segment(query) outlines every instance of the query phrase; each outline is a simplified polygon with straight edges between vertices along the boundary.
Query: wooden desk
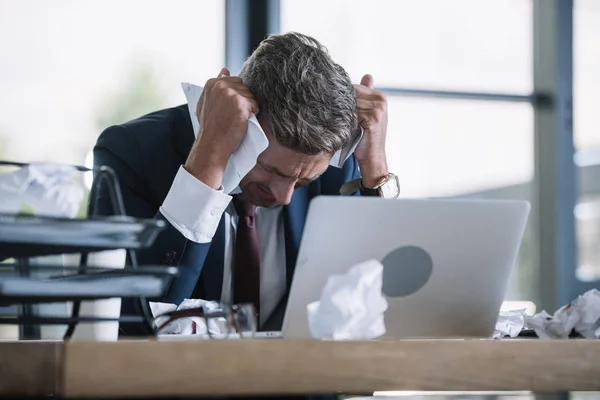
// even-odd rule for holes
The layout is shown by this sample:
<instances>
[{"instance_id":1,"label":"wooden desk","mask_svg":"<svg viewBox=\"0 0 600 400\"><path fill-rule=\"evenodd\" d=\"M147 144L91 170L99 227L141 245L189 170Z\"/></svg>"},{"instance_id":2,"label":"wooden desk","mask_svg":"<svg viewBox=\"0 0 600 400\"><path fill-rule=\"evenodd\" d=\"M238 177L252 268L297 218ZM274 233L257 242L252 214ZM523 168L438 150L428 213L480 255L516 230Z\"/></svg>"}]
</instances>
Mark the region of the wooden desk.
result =
<instances>
[{"instance_id":1,"label":"wooden desk","mask_svg":"<svg viewBox=\"0 0 600 400\"><path fill-rule=\"evenodd\" d=\"M54 394L67 397L166 396L184 396L217 394L300 393L367 393L386 390L437 391L532 391L539 392L600 391L600 341L576 340L545 341L543 340L411 340L356 342L293 341L280 340L224 341L125 341L114 343L82 342L0 342L0 395L43 395Z\"/></svg>"}]
</instances>

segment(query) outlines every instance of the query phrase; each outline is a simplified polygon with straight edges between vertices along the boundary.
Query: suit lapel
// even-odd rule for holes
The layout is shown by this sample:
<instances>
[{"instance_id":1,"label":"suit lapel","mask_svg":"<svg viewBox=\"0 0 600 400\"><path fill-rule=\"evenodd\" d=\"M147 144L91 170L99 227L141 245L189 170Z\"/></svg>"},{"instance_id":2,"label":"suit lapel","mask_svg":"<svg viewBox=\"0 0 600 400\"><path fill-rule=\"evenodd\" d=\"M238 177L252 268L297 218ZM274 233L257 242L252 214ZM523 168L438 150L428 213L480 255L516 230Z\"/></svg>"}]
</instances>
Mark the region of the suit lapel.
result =
<instances>
[{"instance_id":1,"label":"suit lapel","mask_svg":"<svg viewBox=\"0 0 600 400\"><path fill-rule=\"evenodd\" d=\"M208 253L206 257L201 276L201 280L204 291L204 299L219 301L221 296L223 281L224 258L225 248L225 219L223 215L220 221L218 228L214 236Z\"/></svg>"},{"instance_id":2,"label":"suit lapel","mask_svg":"<svg viewBox=\"0 0 600 400\"><path fill-rule=\"evenodd\" d=\"M304 228L309 201L309 192L308 187L302 187L295 192L289 205L284 207L283 212L286 255L286 281L288 292L291 285L292 280L299 248Z\"/></svg>"}]
</instances>

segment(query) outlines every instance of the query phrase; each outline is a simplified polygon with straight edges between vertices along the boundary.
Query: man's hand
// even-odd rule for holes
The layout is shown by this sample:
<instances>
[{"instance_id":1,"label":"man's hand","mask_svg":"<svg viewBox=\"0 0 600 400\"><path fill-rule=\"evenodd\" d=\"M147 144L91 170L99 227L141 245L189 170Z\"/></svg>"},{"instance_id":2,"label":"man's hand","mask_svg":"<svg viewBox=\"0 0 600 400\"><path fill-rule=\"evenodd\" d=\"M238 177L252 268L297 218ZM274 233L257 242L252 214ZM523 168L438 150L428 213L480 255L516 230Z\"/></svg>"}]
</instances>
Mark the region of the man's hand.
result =
<instances>
[{"instance_id":1,"label":"man's hand","mask_svg":"<svg viewBox=\"0 0 600 400\"><path fill-rule=\"evenodd\" d=\"M218 77L207 81L197 105L197 113L199 125L199 132L184 166L187 171L201 181L212 188L217 189L221 187L224 171L231 154L238 148L246 133L249 119L251 113L258 114L258 106L248 88L244 85L239 77L230 77L227 69L223 67Z\"/></svg>"},{"instance_id":2,"label":"man's hand","mask_svg":"<svg viewBox=\"0 0 600 400\"><path fill-rule=\"evenodd\" d=\"M368 188L374 187L380 179L384 177L388 174L388 170L385 149L385 143L387 127L387 100L385 95L381 92L373 89L374 85L374 80L372 76L368 74L362 77L361 85L354 85L356 94L358 113L358 119L359 125L364 129L364 135L361 141L357 147L354 154L358 162L362 177L363 185Z\"/></svg>"}]
</instances>

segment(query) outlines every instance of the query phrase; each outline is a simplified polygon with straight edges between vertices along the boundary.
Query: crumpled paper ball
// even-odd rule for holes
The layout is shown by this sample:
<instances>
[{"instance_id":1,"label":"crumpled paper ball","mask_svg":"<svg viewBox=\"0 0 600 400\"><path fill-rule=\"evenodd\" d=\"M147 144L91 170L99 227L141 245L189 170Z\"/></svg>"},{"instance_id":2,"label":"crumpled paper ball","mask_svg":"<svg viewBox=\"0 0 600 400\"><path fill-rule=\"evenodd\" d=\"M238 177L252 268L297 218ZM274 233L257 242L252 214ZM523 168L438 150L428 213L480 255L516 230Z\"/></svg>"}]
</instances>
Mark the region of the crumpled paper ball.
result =
<instances>
[{"instance_id":1,"label":"crumpled paper ball","mask_svg":"<svg viewBox=\"0 0 600 400\"><path fill-rule=\"evenodd\" d=\"M158 334L171 335L192 335L194 331L198 334L203 334L207 333L205 319L201 317L190 317L188 318L180 318L171 322L162 329ZM150 302L151 311L156 320L156 325L159 326L166 322L166 317L160 317L160 315L177 310L196 308L201 307L209 302L202 299L184 299L182 303L178 305L169 303L154 302ZM211 329L211 333L218 333L223 329L214 320L210 320Z\"/></svg>"},{"instance_id":2,"label":"crumpled paper ball","mask_svg":"<svg viewBox=\"0 0 600 400\"><path fill-rule=\"evenodd\" d=\"M539 338L568 338L573 330L588 339L595 339L600 338L600 291L593 289L579 296L575 300L559 309L552 316L545 311L543 311L533 316L526 316L525 321L526 325L534 329Z\"/></svg>"},{"instance_id":3,"label":"crumpled paper ball","mask_svg":"<svg viewBox=\"0 0 600 400\"><path fill-rule=\"evenodd\" d=\"M525 309L520 310L500 311L495 327L495 331L491 338L498 339L507 336L513 337L517 337L523 328L525 321Z\"/></svg>"},{"instance_id":4,"label":"crumpled paper ball","mask_svg":"<svg viewBox=\"0 0 600 400\"><path fill-rule=\"evenodd\" d=\"M73 179L72 174L77 171L73 166L58 164L39 164L25 165L14 172L0 174L0 197L2 201L0 205L0 213L13 214L22 213L40 216L73 218L77 215L84 197L84 188Z\"/></svg>"},{"instance_id":5,"label":"crumpled paper ball","mask_svg":"<svg viewBox=\"0 0 600 400\"><path fill-rule=\"evenodd\" d=\"M307 305L309 329L313 337L322 339L345 340L352 340L373 339L386 334L384 314L388 306L387 301L381 292L382 284L383 265L378 260L368 260L351 268L347 273L340 275L334 275L329 278L322 292L320 300Z\"/></svg>"}]
</instances>

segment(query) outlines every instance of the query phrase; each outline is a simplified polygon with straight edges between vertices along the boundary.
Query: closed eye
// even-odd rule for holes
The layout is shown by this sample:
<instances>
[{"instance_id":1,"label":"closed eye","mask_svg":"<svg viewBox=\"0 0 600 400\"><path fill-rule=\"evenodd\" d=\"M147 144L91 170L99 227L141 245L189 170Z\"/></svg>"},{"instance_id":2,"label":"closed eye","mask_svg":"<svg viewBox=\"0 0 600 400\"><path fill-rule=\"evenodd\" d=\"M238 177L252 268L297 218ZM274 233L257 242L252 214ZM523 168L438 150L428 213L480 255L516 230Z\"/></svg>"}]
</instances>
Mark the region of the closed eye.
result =
<instances>
[{"instance_id":1,"label":"closed eye","mask_svg":"<svg viewBox=\"0 0 600 400\"><path fill-rule=\"evenodd\" d=\"M278 176L283 178L290 179L296 179L296 178L288 176L285 175L275 170L270 168L259 162L258 164L266 171L270 173Z\"/></svg>"},{"instance_id":2,"label":"closed eye","mask_svg":"<svg viewBox=\"0 0 600 400\"><path fill-rule=\"evenodd\" d=\"M280 176L277 172L271 169L260 163L258 164L266 171L272 174L274 174Z\"/></svg>"},{"instance_id":3,"label":"closed eye","mask_svg":"<svg viewBox=\"0 0 600 400\"><path fill-rule=\"evenodd\" d=\"M257 163L266 171L270 173L286 179L291 179L302 182L302 186L303 185L309 184L318 178L321 174L319 174L314 177L309 179L303 178L299 178L286 175L275 169L267 166L260 162Z\"/></svg>"}]
</instances>

